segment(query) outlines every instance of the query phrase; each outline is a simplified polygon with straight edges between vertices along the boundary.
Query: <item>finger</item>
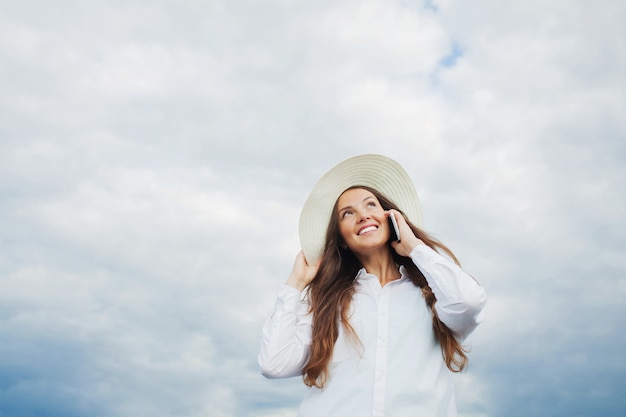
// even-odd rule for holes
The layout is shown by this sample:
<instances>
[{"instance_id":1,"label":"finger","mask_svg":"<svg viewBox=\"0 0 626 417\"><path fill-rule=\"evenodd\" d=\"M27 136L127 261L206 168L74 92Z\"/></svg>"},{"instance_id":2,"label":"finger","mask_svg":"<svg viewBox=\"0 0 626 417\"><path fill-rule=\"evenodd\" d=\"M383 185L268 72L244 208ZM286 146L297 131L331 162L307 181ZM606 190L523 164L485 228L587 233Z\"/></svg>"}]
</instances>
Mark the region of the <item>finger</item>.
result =
<instances>
[{"instance_id":1,"label":"finger","mask_svg":"<svg viewBox=\"0 0 626 417\"><path fill-rule=\"evenodd\" d=\"M308 260L307 260L305 255L302 249L300 252L300 256L302 260L303 263L308 267L310 266Z\"/></svg>"},{"instance_id":2,"label":"finger","mask_svg":"<svg viewBox=\"0 0 626 417\"><path fill-rule=\"evenodd\" d=\"M393 209L392 209L388 211L393 213L397 223L400 225L401 224L406 223L406 222L403 215L397 210Z\"/></svg>"}]
</instances>

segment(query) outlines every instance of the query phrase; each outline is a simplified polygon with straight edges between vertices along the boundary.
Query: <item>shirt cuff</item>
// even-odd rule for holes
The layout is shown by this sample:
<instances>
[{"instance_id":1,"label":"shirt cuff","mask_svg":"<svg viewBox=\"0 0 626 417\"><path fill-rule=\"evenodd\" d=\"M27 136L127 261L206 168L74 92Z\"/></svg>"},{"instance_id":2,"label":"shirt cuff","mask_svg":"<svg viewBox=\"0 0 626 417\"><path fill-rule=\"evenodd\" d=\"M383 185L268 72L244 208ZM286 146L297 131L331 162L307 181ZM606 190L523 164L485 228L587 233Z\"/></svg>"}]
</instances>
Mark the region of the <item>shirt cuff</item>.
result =
<instances>
[{"instance_id":1,"label":"shirt cuff","mask_svg":"<svg viewBox=\"0 0 626 417\"><path fill-rule=\"evenodd\" d=\"M410 254L410 257L418 264L421 262L427 262L437 258L441 258L440 254L425 244L421 244L416 246Z\"/></svg>"},{"instance_id":2,"label":"shirt cuff","mask_svg":"<svg viewBox=\"0 0 626 417\"><path fill-rule=\"evenodd\" d=\"M284 284L279 288L277 295L276 305L280 310L284 311L297 312L302 297L302 293L295 288Z\"/></svg>"}]
</instances>

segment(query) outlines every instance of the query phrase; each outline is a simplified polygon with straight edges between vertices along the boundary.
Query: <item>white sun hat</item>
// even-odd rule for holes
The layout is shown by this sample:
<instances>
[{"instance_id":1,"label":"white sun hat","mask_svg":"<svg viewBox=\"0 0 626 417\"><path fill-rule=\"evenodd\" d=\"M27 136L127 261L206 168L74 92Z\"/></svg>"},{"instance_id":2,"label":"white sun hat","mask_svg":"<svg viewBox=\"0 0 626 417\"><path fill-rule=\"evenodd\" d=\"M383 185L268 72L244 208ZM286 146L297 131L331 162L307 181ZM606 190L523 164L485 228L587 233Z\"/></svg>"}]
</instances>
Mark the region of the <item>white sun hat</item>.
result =
<instances>
[{"instance_id":1,"label":"white sun hat","mask_svg":"<svg viewBox=\"0 0 626 417\"><path fill-rule=\"evenodd\" d=\"M417 192L409 176L399 163L385 156L376 154L364 154L347 159L335 166L322 176L311 192L302 209L299 224L299 234L302 249L308 263L313 265L321 256L324 249L327 228L331 218L333 208L337 200L346 189L355 186L365 186L373 188L395 203L411 222L418 227L422 227L422 214Z\"/></svg>"}]
</instances>

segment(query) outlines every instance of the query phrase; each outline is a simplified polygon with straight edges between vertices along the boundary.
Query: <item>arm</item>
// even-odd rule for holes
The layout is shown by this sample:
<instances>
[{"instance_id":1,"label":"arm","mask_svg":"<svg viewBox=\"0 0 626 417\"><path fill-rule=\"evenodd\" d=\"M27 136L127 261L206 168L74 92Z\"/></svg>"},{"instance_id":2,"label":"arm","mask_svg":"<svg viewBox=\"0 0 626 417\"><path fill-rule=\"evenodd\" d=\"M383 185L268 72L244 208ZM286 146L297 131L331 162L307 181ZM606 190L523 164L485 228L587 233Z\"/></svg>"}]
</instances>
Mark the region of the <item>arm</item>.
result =
<instances>
[{"instance_id":1,"label":"arm","mask_svg":"<svg viewBox=\"0 0 626 417\"><path fill-rule=\"evenodd\" d=\"M486 293L476 280L466 273L457 265L424 244L416 246L409 255L424 275L437 300L434 306L441 321L449 327L458 339L462 340L474 331L482 319L482 312L486 302Z\"/></svg>"},{"instance_id":2,"label":"arm","mask_svg":"<svg viewBox=\"0 0 626 417\"><path fill-rule=\"evenodd\" d=\"M319 262L315 265L308 265L302 251L296 257L292 271L286 283L279 290L276 301L274 311L263 327L261 349L258 360L263 375L269 378L277 378L297 376L302 374L302 370L309 358L309 348L311 343L312 323L312 316L309 312L309 306L307 301L302 299L302 292L317 273Z\"/></svg>"},{"instance_id":3,"label":"arm","mask_svg":"<svg viewBox=\"0 0 626 417\"><path fill-rule=\"evenodd\" d=\"M311 316L308 312L308 303L301 299L301 293L294 288L284 284L278 292L274 310L263 327L261 348L258 359L262 374L269 378L283 378L297 376L302 374L302 370L309 358L309 348L311 341Z\"/></svg>"},{"instance_id":4,"label":"arm","mask_svg":"<svg viewBox=\"0 0 626 417\"><path fill-rule=\"evenodd\" d=\"M402 256L410 257L423 274L437 299L434 307L440 319L455 335L461 341L474 331L482 319L482 312L486 302L486 295L484 290L477 282L452 261L442 256L416 237L400 213L393 210L400 229L401 241L392 243L392 247Z\"/></svg>"}]
</instances>

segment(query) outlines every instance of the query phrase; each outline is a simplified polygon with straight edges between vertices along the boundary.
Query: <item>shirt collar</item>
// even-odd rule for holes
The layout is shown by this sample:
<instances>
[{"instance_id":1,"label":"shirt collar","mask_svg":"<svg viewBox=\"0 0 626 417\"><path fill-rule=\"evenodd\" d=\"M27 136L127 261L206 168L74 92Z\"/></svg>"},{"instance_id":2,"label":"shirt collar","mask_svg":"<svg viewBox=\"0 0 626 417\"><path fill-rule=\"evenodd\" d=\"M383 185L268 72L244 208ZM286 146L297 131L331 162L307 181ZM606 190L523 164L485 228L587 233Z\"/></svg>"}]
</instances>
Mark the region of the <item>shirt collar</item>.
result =
<instances>
[{"instance_id":1,"label":"shirt collar","mask_svg":"<svg viewBox=\"0 0 626 417\"><path fill-rule=\"evenodd\" d=\"M361 268L358 272L355 278L355 281L374 279L379 280L377 279L379 278L372 274L368 273L365 269L366 268ZM402 265L399 267L399 271L401 275L401 277L396 281L400 281L409 279L406 272L406 268Z\"/></svg>"}]
</instances>

